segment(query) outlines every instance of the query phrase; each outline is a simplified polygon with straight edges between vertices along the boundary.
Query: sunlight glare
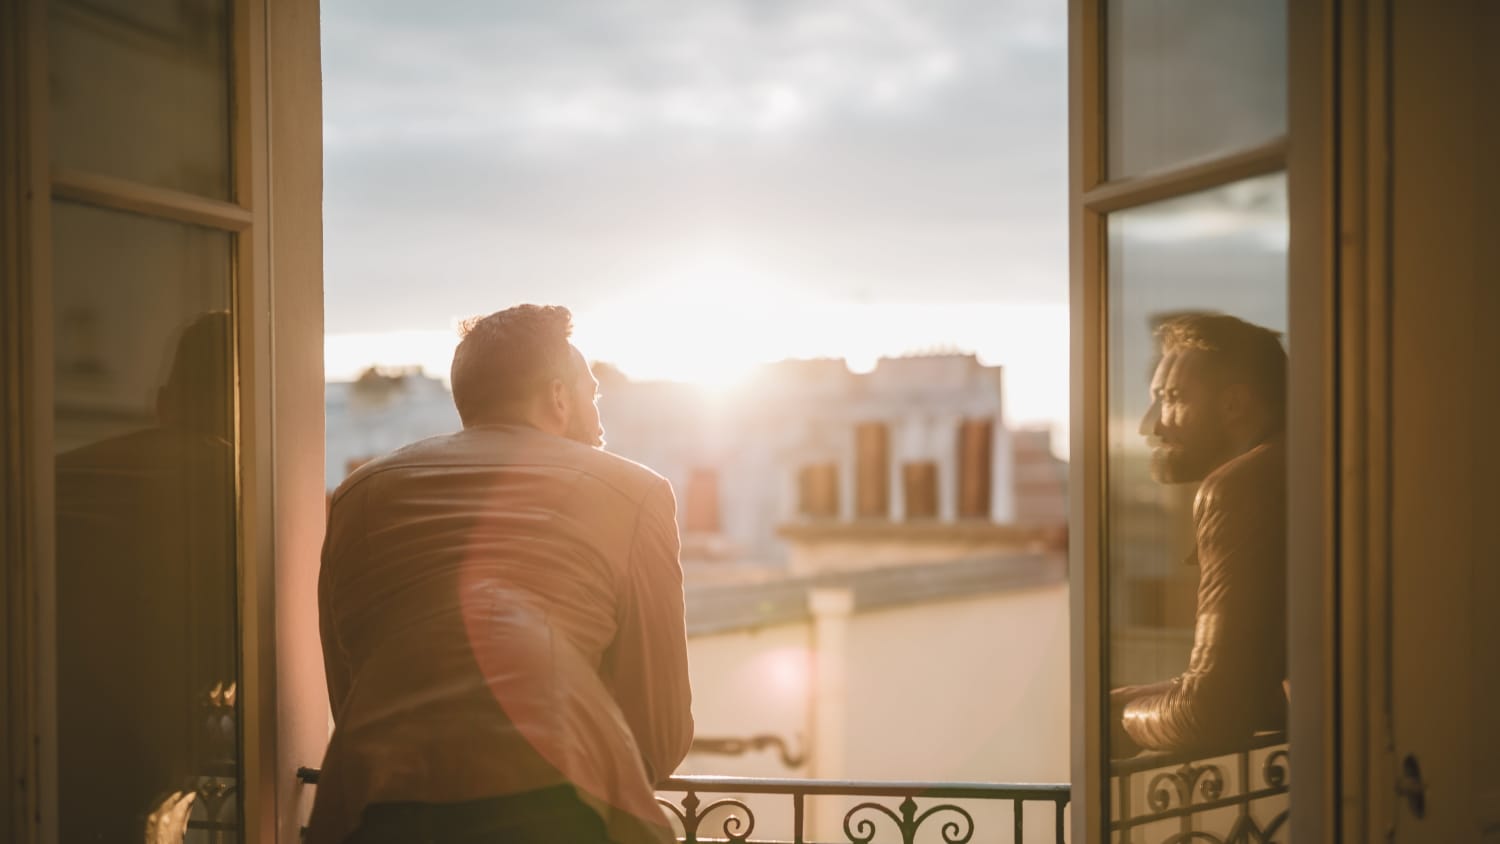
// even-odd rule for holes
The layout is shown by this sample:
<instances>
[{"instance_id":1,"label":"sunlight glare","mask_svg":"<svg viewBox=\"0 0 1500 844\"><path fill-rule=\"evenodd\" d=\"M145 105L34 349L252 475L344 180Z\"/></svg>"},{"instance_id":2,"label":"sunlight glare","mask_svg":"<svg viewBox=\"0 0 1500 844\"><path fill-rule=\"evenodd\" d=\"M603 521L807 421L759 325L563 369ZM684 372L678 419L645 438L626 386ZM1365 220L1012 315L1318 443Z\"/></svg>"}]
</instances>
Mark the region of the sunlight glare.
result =
<instances>
[{"instance_id":1,"label":"sunlight glare","mask_svg":"<svg viewBox=\"0 0 1500 844\"><path fill-rule=\"evenodd\" d=\"M715 281L666 283L575 311L575 341L591 360L611 363L634 381L671 380L698 385L709 399L727 398L761 366L785 359L843 358L853 372L870 372L882 357L939 353L974 353L983 364L1003 366L1007 424L1050 424L1055 431L1054 446L1061 455L1067 451L1069 372L1068 312L1065 304L1004 305L995 303L873 304L821 301L743 273L724 273ZM458 336L456 317L448 330L328 335L324 351L328 379L351 380L368 366L396 367L417 366L445 382Z\"/></svg>"}]
</instances>

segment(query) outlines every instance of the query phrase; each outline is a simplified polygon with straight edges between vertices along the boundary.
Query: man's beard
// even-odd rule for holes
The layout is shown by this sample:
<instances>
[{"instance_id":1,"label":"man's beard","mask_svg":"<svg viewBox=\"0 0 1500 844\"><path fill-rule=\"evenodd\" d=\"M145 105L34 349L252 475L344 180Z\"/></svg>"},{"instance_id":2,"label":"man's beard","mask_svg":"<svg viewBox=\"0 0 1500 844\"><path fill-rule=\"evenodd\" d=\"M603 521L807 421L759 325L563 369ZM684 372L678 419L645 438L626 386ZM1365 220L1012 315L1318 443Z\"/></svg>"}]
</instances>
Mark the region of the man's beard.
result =
<instances>
[{"instance_id":1,"label":"man's beard","mask_svg":"<svg viewBox=\"0 0 1500 844\"><path fill-rule=\"evenodd\" d=\"M564 435L567 438L594 448L603 449L605 442L601 432L598 428L589 425L585 419L574 417Z\"/></svg>"},{"instance_id":2,"label":"man's beard","mask_svg":"<svg viewBox=\"0 0 1500 844\"><path fill-rule=\"evenodd\" d=\"M1197 482L1202 480L1223 462L1215 457L1215 450L1202 445L1195 447L1158 445L1153 448L1151 456L1151 475L1156 482L1164 484L1176 484Z\"/></svg>"},{"instance_id":3,"label":"man's beard","mask_svg":"<svg viewBox=\"0 0 1500 844\"><path fill-rule=\"evenodd\" d=\"M1162 484L1171 484L1186 483L1202 479L1203 475L1193 472L1195 468L1182 451L1165 447L1158 447L1153 449L1151 456L1150 470L1153 480Z\"/></svg>"}]
</instances>

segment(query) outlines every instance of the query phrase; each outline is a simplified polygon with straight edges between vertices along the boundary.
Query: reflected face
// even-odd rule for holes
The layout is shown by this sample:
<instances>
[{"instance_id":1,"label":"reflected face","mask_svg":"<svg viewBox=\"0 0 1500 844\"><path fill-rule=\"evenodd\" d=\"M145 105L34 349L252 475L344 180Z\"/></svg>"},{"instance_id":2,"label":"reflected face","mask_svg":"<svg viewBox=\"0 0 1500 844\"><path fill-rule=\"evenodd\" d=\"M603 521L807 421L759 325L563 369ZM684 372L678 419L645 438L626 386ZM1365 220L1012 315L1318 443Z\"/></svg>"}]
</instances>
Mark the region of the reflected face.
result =
<instances>
[{"instance_id":1,"label":"reflected face","mask_svg":"<svg viewBox=\"0 0 1500 844\"><path fill-rule=\"evenodd\" d=\"M1214 383L1208 363L1202 352L1191 349L1167 353L1158 364L1150 386L1151 405L1141 423L1140 432L1152 447L1152 476L1160 483L1183 483L1199 481L1224 462L1230 452L1230 436L1218 386Z\"/></svg>"},{"instance_id":2,"label":"reflected face","mask_svg":"<svg viewBox=\"0 0 1500 844\"><path fill-rule=\"evenodd\" d=\"M575 374L571 406L572 411L568 419L564 437L597 448L602 448L605 444L604 433L598 407L598 382L580 351L571 345L572 369Z\"/></svg>"}]
</instances>

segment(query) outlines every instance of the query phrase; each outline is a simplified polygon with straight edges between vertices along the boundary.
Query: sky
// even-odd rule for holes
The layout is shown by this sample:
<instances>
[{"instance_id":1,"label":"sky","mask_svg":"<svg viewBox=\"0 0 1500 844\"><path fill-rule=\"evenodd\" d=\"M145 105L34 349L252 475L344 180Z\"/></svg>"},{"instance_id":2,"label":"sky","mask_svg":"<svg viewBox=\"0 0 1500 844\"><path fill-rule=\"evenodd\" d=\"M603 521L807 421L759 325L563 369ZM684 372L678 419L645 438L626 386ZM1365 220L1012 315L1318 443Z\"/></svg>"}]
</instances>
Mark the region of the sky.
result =
<instances>
[{"instance_id":1,"label":"sky","mask_svg":"<svg viewBox=\"0 0 1500 844\"><path fill-rule=\"evenodd\" d=\"M591 358L613 362L632 377L730 382L757 363L786 357L846 356L858 370L881 356L954 348L1006 367L1010 422L1065 424L1067 384L1066 4L1048 0L739 0L563 2L324 0L323 17L327 365L329 378L349 378L365 366L415 364L444 375L460 319L528 301L569 305L577 317L576 342Z\"/></svg>"}]
</instances>

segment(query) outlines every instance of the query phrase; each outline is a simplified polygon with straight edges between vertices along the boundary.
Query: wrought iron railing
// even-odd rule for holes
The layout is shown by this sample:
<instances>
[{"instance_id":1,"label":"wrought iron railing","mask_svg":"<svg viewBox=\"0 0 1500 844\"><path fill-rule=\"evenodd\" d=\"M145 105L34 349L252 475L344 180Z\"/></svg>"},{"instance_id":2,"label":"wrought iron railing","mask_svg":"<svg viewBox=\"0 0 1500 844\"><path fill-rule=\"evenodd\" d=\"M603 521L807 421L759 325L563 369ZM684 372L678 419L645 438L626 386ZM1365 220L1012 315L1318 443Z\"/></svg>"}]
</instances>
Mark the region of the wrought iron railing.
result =
<instances>
[{"instance_id":1,"label":"wrought iron railing","mask_svg":"<svg viewBox=\"0 0 1500 844\"><path fill-rule=\"evenodd\" d=\"M729 842L736 844L875 844L879 842L966 844L974 840L1034 844L1039 841L1066 842L1069 784L886 782L704 776L684 776L668 779L658 789L658 801L674 820L682 844ZM1289 750L1284 733L1263 733L1243 749L1209 756L1151 752L1111 763L1112 804L1111 839L1119 844L1236 844L1285 840L1290 779ZM833 836L809 831L810 798L843 800L842 805L823 802L816 807L822 816L837 805ZM1044 804L1046 832L1027 822L1027 804ZM299 778L310 785L318 782L318 769L300 768ZM761 825L756 812L778 814L774 823ZM1000 811L980 812L979 805L999 806ZM976 814L995 822L992 830ZM769 838L759 827L773 826ZM750 803L760 799L759 811Z\"/></svg>"},{"instance_id":2,"label":"wrought iron railing","mask_svg":"<svg viewBox=\"0 0 1500 844\"><path fill-rule=\"evenodd\" d=\"M1111 763L1114 814L1111 823L1114 841L1124 844L1180 844L1184 842L1227 844L1284 840L1289 810L1290 756L1284 732L1258 734L1246 748L1218 754L1147 753Z\"/></svg>"},{"instance_id":3,"label":"wrought iron railing","mask_svg":"<svg viewBox=\"0 0 1500 844\"><path fill-rule=\"evenodd\" d=\"M841 822L842 836L832 840L860 844L900 841L904 844L916 844L919 832L931 831L941 837L925 836L922 840L940 841L944 844L966 844L974 839L978 828L975 817L977 803L1009 803L1011 837L986 830L979 841L1020 843L1044 840L1064 844L1070 789L1069 784L1033 784L840 781L780 778L744 778L709 776L684 776L670 778L658 788L658 801L678 825L679 840L685 844L728 842L741 844L821 844L806 830L810 797L858 799L858 804L843 810ZM756 837L757 813L746 801L751 795L785 799L790 813L789 839ZM1027 803L1043 803L1050 814L1049 835L1039 837L1035 828L1028 837L1025 810ZM319 769L303 767L296 772L302 783L317 785ZM682 794L675 802L660 795Z\"/></svg>"},{"instance_id":4,"label":"wrought iron railing","mask_svg":"<svg viewBox=\"0 0 1500 844\"><path fill-rule=\"evenodd\" d=\"M746 801L751 794L783 799L782 810L790 810L790 841L796 844L814 844L808 826L809 798L845 798L837 824L841 835L834 840L859 844L890 841L914 844L920 832L932 831L921 839L954 844L965 844L972 840L1016 842L1037 841L1035 828L1027 838L1026 804L1043 803L1050 819L1048 839L1060 844L1065 840L1065 818L1071 790L1068 784L873 782L776 778L743 778L708 776L672 777L660 786L658 800L680 826L680 840L686 844L702 842L731 842L747 844L788 840L756 837L757 814ZM979 804L1009 804L1010 838L997 831L979 831L975 815ZM676 802L659 795L683 794ZM822 813L832 806L824 803L817 808Z\"/></svg>"}]
</instances>

